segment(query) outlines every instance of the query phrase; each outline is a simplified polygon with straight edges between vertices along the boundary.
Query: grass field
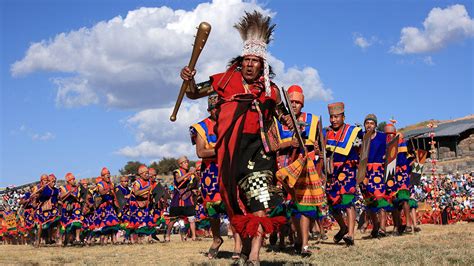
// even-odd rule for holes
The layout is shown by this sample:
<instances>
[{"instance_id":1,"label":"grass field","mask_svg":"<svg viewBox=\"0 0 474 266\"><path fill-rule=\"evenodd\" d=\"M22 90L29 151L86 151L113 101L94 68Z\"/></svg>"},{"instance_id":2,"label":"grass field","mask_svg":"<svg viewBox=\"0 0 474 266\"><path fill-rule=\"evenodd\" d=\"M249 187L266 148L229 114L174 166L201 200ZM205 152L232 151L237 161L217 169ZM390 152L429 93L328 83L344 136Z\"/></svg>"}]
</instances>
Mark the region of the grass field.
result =
<instances>
[{"instance_id":1,"label":"grass field","mask_svg":"<svg viewBox=\"0 0 474 266\"><path fill-rule=\"evenodd\" d=\"M271 252L263 249L261 255L261 265L270 265L316 264L321 265L377 265L381 264L402 265L474 265L474 223L468 223L452 225L421 225L422 231L415 235L391 236L380 239L366 240L360 239L363 235L357 232L356 239L356 246L348 248L343 245L335 245L332 241L332 237L337 231L329 231L329 240L318 244L312 242L316 250L311 257L303 259L288 252ZM191 241L181 242L176 235L170 243L164 243L133 245L117 245L82 247L47 247L35 248L31 246L0 245L0 265L17 264L25 265L52 264L61 264L111 265L115 264L138 265L148 264L161 265L228 265L232 263L231 259L233 244L233 240L226 238L219 254L219 258L211 261L207 259L206 253L211 243L211 239L205 239L195 242Z\"/></svg>"}]
</instances>

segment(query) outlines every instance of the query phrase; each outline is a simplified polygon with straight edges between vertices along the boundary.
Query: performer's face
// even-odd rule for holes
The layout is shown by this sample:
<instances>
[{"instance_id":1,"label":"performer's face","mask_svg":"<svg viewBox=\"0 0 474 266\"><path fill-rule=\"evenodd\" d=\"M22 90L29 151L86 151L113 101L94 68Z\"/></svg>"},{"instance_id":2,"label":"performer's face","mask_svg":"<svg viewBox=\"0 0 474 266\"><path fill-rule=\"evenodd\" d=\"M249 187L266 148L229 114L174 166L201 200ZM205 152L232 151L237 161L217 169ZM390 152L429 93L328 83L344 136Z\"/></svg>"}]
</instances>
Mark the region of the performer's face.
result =
<instances>
[{"instance_id":1,"label":"performer's face","mask_svg":"<svg viewBox=\"0 0 474 266\"><path fill-rule=\"evenodd\" d=\"M364 124L365 130L366 132L370 131L374 131L376 127L376 125L375 121L371 120L367 120L367 122L366 120Z\"/></svg>"},{"instance_id":2,"label":"performer's face","mask_svg":"<svg viewBox=\"0 0 474 266\"><path fill-rule=\"evenodd\" d=\"M105 180L103 181L109 182L110 178L110 173L105 173L107 174L102 175L102 178Z\"/></svg>"},{"instance_id":3,"label":"performer's face","mask_svg":"<svg viewBox=\"0 0 474 266\"><path fill-rule=\"evenodd\" d=\"M75 178L72 178L70 179L66 182L70 185L75 186L76 185L76 181Z\"/></svg>"},{"instance_id":4,"label":"performer's face","mask_svg":"<svg viewBox=\"0 0 474 266\"><path fill-rule=\"evenodd\" d=\"M190 161L186 160L184 161L183 161L179 164L181 168L183 168L185 170L189 170L189 162Z\"/></svg>"},{"instance_id":5,"label":"performer's face","mask_svg":"<svg viewBox=\"0 0 474 266\"><path fill-rule=\"evenodd\" d=\"M121 178L123 179L120 180L120 184L125 187L128 186L128 179Z\"/></svg>"},{"instance_id":6,"label":"performer's face","mask_svg":"<svg viewBox=\"0 0 474 266\"><path fill-rule=\"evenodd\" d=\"M303 106L301 102L297 101L291 100L291 105L295 115L298 116L302 113L301 112Z\"/></svg>"},{"instance_id":7,"label":"performer's face","mask_svg":"<svg viewBox=\"0 0 474 266\"><path fill-rule=\"evenodd\" d=\"M138 175L141 175L139 176L145 180L148 180L149 179L149 175L148 171L143 171Z\"/></svg>"},{"instance_id":8,"label":"performer's face","mask_svg":"<svg viewBox=\"0 0 474 266\"><path fill-rule=\"evenodd\" d=\"M246 82L254 82L259 76L261 72L262 66L261 60L258 56L248 55L243 58L242 67L242 75Z\"/></svg>"},{"instance_id":9,"label":"performer's face","mask_svg":"<svg viewBox=\"0 0 474 266\"><path fill-rule=\"evenodd\" d=\"M330 120L331 126L334 130L338 130L344 123L344 119L345 119L344 113L340 113L342 114L334 114L330 115Z\"/></svg>"}]
</instances>

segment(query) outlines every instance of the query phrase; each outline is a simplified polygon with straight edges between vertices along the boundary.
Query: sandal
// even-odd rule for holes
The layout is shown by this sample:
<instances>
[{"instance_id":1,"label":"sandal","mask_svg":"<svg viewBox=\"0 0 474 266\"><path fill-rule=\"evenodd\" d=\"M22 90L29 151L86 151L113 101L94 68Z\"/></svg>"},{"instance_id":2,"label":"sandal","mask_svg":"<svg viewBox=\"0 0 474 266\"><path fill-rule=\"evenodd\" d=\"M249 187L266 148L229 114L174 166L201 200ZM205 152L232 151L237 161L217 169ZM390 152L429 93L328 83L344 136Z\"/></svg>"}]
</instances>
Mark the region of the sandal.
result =
<instances>
[{"instance_id":1,"label":"sandal","mask_svg":"<svg viewBox=\"0 0 474 266\"><path fill-rule=\"evenodd\" d=\"M237 252L233 252L232 257L231 257L234 261L239 259L241 256L241 254Z\"/></svg>"},{"instance_id":2,"label":"sandal","mask_svg":"<svg viewBox=\"0 0 474 266\"><path fill-rule=\"evenodd\" d=\"M248 256L244 254L240 253L240 257L236 260L234 262L232 265L244 265L246 264L248 260Z\"/></svg>"},{"instance_id":3,"label":"sandal","mask_svg":"<svg viewBox=\"0 0 474 266\"><path fill-rule=\"evenodd\" d=\"M343 239L347 246L352 246L354 245L354 241L353 237L348 236L344 236Z\"/></svg>"},{"instance_id":4,"label":"sandal","mask_svg":"<svg viewBox=\"0 0 474 266\"><path fill-rule=\"evenodd\" d=\"M339 231L334 237L333 240L335 243L339 243L348 232L348 228L346 227L344 228L342 230L342 227Z\"/></svg>"},{"instance_id":5,"label":"sandal","mask_svg":"<svg viewBox=\"0 0 474 266\"><path fill-rule=\"evenodd\" d=\"M309 246L304 246L301 251L301 256L304 257L310 257L312 255L312 251L309 248Z\"/></svg>"},{"instance_id":6,"label":"sandal","mask_svg":"<svg viewBox=\"0 0 474 266\"><path fill-rule=\"evenodd\" d=\"M219 237L220 242L218 246L215 248L209 248L208 253L208 258L211 259L212 259L216 258L218 253L219 249L223 243L225 241L221 238L223 237Z\"/></svg>"},{"instance_id":7,"label":"sandal","mask_svg":"<svg viewBox=\"0 0 474 266\"><path fill-rule=\"evenodd\" d=\"M301 243L297 243L295 242L294 246L294 250L295 254L301 254L302 250L302 245Z\"/></svg>"}]
</instances>

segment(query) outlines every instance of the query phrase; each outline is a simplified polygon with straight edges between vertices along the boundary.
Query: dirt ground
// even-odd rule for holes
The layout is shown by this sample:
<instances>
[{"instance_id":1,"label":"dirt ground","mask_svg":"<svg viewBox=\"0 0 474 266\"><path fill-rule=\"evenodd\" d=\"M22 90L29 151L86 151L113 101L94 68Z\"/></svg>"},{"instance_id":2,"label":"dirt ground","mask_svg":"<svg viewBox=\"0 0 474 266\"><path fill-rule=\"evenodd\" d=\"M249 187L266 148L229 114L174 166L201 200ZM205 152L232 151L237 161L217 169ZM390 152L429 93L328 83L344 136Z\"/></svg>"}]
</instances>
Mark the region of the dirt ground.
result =
<instances>
[{"instance_id":1,"label":"dirt ground","mask_svg":"<svg viewBox=\"0 0 474 266\"><path fill-rule=\"evenodd\" d=\"M364 236L358 231L355 238L356 246L348 248L343 245L337 245L332 242L332 236L337 232L333 230L328 233L329 239L321 243L310 242L316 251L310 258L303 258L291 254L290 249L283 252L274 252L263 248L261 254L261 265L283 265L306 264L331 265L368 265L388 264L393 265L474 265L474 223L468 223L452 225L421 225L422 231L415 235L391 236L380 239L370 240L360 239ZM178 236L174 236L170 243L143 244L137 245L117 245L82 247L47 247L35 248L31 246L5 245L0 245L0 265L20 264L25 265L62 265L66 264L105 265L141 265L145 264L162 265L228 265L232 263L233 240L226 238L219 254L219 258L211 261L207 259L206 254L212 239L206 238L201 241L194 241L181 242Z\"/></svg>"}]
</instances>

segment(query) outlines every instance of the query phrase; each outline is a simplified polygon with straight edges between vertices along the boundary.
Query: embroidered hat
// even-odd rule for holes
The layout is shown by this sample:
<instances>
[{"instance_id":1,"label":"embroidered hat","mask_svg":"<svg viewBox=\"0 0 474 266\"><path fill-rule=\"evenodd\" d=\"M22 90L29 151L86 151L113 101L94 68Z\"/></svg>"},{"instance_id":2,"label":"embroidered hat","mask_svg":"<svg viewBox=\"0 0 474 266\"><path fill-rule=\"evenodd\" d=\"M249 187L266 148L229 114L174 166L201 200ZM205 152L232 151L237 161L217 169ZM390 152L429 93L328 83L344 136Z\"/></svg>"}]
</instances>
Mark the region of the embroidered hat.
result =
<instances>
[{"instance_id":1,"label":"embroidered hat","mask_svg":"<svg viewBox=\"0 0 474 266\"><path fill-rule=\"evenodd\" d=\"M328 104L328 110L330 115L336 115L344 113L344 103L342 102L338 102L334 103Z\"/></svg>"}]
</instances>

